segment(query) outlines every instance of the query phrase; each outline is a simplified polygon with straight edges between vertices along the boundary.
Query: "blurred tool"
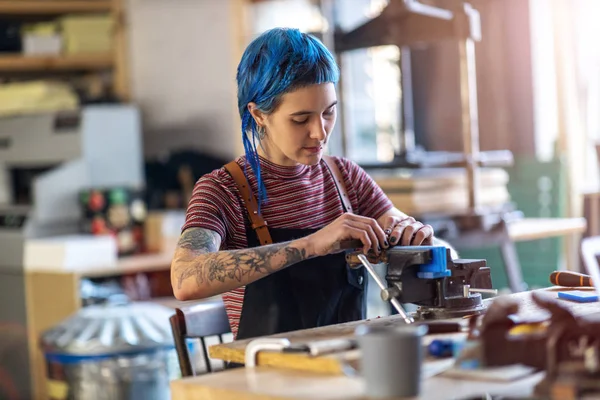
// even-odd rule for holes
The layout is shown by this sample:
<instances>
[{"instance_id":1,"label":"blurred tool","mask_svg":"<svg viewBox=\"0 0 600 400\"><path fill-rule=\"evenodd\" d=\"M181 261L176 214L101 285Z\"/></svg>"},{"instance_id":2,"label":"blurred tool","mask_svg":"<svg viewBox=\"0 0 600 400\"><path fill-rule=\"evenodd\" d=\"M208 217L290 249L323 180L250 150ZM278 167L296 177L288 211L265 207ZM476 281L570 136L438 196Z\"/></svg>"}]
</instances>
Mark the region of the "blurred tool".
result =
<instances>
[{"instance_id":1,"label":"blurred tool","mask_svg":"<svg viewBox=\"0 0 600 400\"><path fill-rule=\"evenodd\" d=\"M463 341L458 341L450 339L434 339L428 346L428 351L431 356L439 358L451 357L455 356L457 352L463 347Z\"/></svg>"},{"instance_id":2,"label":"blurred tool","mask_svg":"<svg viewBox=\"0 0 600 400\"><path fill-rule=\"evenodd\" d=\"M569 287L593 287L591 276L575 272L565 271L553 271L550 276L550 281L553 285Z\"/></svg>"},{"instance_id":3,"label":"blurred tool","mask_svg":"<svg viewBox=\"0 0 600 400\"><path fill-rule=\"evenodd\" d=\"M519 365L531 368L535 371L544 372L544 379L535 385L533 398L565 400L587 398L597 398L600 391L600 353L596 344L600 341L600 321L597 307L583 308L575 308L553 298L543 291L533 291L530 296L534 304L549 314L545 330L529 334L515 335L511 334L514 325L509 316L519 312L520 304L513 299L498 300L493 302L484 316L470 326L471 330L469 336L480 344L479 355L483 366L492 368ZM595 294L592 290L587 293Z\"/></svg>"},{"instance_id":4,"label":"blurred tool","mask_svg":"<svg viewBox=\"0 0 600 400\"><path fill-rule=\"evenodd\" d=\"M292 343L288 346L282 349L283 352L305 352L314 357L320 356L322 355L351 350L357 347L357 343L355 339L337 338L332 339L328 339L297 343Z\"/></svg>"},{"instance_id":5,"label":"blurred tool","mask_svg":"<svg viewBox=\"0 0 600 400\"><path fill-rule=\"evenodd\" d=\"M428 328L428 334L453 333L462 331L462 326L459 322L445 321L421 321L416 323L416 325L426 325Z\"/></svg>"}]
</instances>

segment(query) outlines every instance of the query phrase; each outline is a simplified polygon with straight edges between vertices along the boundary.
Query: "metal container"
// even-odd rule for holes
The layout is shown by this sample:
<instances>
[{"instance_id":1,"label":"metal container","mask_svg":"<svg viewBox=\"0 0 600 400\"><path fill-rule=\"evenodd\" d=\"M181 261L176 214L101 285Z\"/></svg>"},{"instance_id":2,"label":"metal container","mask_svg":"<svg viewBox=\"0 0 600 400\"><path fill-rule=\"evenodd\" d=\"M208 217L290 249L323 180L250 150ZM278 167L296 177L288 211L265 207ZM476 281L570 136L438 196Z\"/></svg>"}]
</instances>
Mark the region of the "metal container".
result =
<instances>
[{"instance_id":1,"label":"metal container","mask_svg":"<svg viewBox=\"0 0 600 400\"><path fill-rule=\"evenodd\" d=\"M55 400L119 400L123 399L170 400L169 381L180 376L169 320L174 311L166 307L152 303L130 302L112 299L107 304L87 306L57 326L47 331L42 335L41 344L46 360L49 398Z\"/></svg>"}]
</instances>

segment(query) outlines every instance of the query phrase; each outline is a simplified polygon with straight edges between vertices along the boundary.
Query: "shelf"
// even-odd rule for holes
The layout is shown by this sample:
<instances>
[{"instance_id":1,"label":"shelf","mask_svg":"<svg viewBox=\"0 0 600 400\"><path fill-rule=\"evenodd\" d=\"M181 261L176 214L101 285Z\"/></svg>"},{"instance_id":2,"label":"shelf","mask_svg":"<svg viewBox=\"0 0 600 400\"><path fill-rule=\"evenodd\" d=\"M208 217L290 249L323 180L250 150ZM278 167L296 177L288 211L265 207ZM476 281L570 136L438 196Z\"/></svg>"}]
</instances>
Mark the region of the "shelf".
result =
<instances>
[{"instance_id":1,"label":"shelf","mask_svg":"<svg viewBox=\"0 0 600 400\"><path fill-rule=\"evenodd\" d=\"M62 71L85 70L99 70L112 67L114 59L112 53L106 54L75 55L55 56L35 56L13 55L0 55L0 72L14 72L37 71Z\"/></svg>"},{"instance_id":2,"label":"shelf","mask_svg":"<svg viewBox=\"0 0 600 400\"><path fill-rule=\"evenodd\" d=\"M75 269L55 268L30 268L26 269L26 273L59 275L75 275L79 278L95 278L117 276L141 273L158 272L169 272L173 256L172 252L162 252L160 253L144 254L128 256L119 258L115 264L97 267L87 267Z\"/></svg>"},{"instance_id":3,"label":"shelf","mask_svg":"<svg viewBox=\"0 0 600 400\"><path fill-rule=\"evenodd\" d=\"M110 12L112 8L112 2L108 0L44 0L0 0L0 15L40 15L57 14L87 12Z\"/></svg>"},{"instance_id":4,"label":"shelf","mask_svg":"<svg viewBox=\"0 0 600 400\"><path fill-rule=\"evenodd\" d=\"M144 254L125 257L120 258L116 265L103 268L95 268L90 270L72 271L83 277L103 277L115 275L136 274L134 273L146 272L169 271L173 257L172 252L162 252L164 253L148 254Z\"/></svg>"}]
</instances>

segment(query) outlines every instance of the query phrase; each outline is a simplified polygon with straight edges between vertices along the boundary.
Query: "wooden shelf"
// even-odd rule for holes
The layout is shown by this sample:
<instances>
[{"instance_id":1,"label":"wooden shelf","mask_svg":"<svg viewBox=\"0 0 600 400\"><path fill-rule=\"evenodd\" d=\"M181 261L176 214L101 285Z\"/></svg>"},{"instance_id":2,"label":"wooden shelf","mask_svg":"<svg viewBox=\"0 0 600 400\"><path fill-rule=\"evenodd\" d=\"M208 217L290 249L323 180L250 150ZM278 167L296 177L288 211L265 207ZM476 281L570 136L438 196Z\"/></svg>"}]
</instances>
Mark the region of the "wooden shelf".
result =
<instances>
[{"instance_id":1,"label":"wooden shelf","mask_svg":"<svg viewBox=\"0 0 600 400\"><path fill-rule=\"evenodd\" d=\"M0 15L42 15L70 13L89 12L110 12L112 8L112 2L108 0L17 0L0 0Z\"/></svg>"},{"instance_id":2,"label":"wooden shelf","mask_svg":"<svg viewBox=\"0 0 600 400\"><path fill-rule=\"evenodd\" d=\"M85 70L99 70L109 68L113 66L114 60L112 53L106 54L75 55L55 56L36 56L14 55L0 55L0 72L14 72L37 71L62 71Z\"/></svg>"},{"instance_id":3,"label":"wooden shelf","mask_svg":"<svg viewBox=\"0 0 600 400\"><path fill-rule=\"evenodd\" d=\"M69 273L76 273L83 277L103 277L115 275L120 275L133 274L142 272L169 271L173 257L172 252L163 252L165 253L146 254L130 256L119 259L117 265L113 266L108 266L104 268L95 268L92 270L72 271Z\"/></svg>"}]
</instances>

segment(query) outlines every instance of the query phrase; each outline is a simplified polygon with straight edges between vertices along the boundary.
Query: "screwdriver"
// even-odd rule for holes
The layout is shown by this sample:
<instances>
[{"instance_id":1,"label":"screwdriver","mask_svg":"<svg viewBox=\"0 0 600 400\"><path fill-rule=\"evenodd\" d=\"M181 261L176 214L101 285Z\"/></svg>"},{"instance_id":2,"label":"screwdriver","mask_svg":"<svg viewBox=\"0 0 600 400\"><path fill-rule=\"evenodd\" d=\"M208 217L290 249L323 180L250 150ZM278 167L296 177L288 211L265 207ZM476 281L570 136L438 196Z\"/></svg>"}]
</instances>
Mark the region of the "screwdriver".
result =
<instances>
[{"instance_id":1,"label":"screwdriver","mask_svg":"<svg viewBox=\"0 0 600 400\"><path fill-rule=\"evenodd\" d=\"M387 286L383 280L379 276L364 254L359 254L357 257L382 291L387 289ZM398 313L404 320L408 324L412 324L414 321L414 319L406 313L402 306L396 298L393 297L389 300Z\"/></svg>"},{"instance_id":2,"label":"screwdriver","mask_svg":"<svg viewBox=\"0 0 600 400\"><path fill-rule=\"evenodd\" d=\"M566 271L555 271L550 274L550 282L554 285L558 286L571 287L591 287L593 286L591 278L589 275L581 274L581 273Z\"/></svg>"}]
</instances>

